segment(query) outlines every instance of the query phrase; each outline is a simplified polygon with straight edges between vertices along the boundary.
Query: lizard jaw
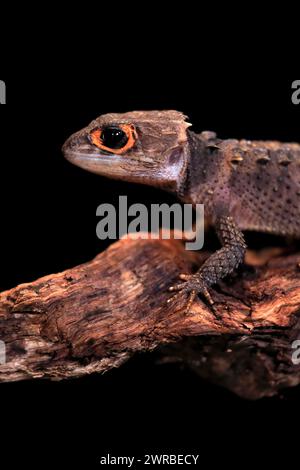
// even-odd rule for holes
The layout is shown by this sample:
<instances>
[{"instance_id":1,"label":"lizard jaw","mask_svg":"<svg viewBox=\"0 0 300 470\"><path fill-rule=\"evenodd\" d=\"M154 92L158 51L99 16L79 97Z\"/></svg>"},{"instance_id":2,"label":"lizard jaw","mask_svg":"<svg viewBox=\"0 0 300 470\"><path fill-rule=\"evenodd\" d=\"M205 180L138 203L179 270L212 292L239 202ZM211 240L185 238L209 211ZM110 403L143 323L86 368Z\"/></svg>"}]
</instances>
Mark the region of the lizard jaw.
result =
<instances>
[{"instance_id":1,"label":"lizard jaw","mask_svg":"<svg viewBox=\"0 0 300 470\"><path fill-rule=\"evenodd\" d=\"M126 171L122 170L122 159L119 155L111 154L106 157L102 155L80 152L75 152L66 150L64 153L65 158L71 163L83 169L98 175L104 176L117 179L124 179L128 176Z\"/></svg>"}]
</instances>

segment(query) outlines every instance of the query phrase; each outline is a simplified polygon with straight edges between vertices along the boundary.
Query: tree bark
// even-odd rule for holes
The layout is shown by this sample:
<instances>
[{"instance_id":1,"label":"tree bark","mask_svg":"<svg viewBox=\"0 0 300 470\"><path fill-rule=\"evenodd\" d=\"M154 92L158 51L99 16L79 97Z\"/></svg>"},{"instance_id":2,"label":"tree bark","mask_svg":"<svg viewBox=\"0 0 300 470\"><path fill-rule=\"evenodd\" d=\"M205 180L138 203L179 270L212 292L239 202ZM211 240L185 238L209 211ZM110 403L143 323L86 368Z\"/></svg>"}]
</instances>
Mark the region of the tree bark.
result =
<instances>
[{"instance_id":1,"label":"tree bark","mask_svg":"<svg viewBox=\"0 0 300 470\"><path fill-rule=\"evenodd\" d=\"M221 283L213 290L217 316L201 298L197 298L189 315L182 313L186 300L183 296L175 305L167 304L169 286L177 282L179 273L191 273L210 254L187 252L180 241L126 240L117 242L90 262L58 274L50 275L31 283L21 285L0 295L0 338L6 346L6 363L0 366L0 381L13 381L35 378L63 379L98 372L103 372L120 365L138 351L149 351L158 347L165 360L177 360L187 364L203 377L226 387L243 397L254 399L275 394L282 388L300 384L300 365L293 359L293 341L300 339L300 253L287 254L276 250L247 253L247 265L236 276Z\"/></svg>"}]
</instances>

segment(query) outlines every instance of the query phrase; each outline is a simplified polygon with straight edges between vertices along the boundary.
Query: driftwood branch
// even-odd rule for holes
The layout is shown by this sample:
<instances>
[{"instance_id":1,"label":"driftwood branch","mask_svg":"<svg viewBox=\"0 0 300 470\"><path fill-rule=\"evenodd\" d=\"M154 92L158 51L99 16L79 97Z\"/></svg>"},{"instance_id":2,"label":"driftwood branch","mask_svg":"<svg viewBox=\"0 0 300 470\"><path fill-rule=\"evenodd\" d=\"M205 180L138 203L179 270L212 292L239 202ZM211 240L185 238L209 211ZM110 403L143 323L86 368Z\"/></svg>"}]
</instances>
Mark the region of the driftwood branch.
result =
<instances>
[{"instance_id":1,"label":"driftwood branch","mask_svg":"<svg viewBox=\"0 0 300 470\"><path fill-rule=\"evenodd\" d=\"M6 345L7 363L0 366L0 381L11 381L34 378L64 379L107 370L119 366L137 351L149 351L159 346L166 360L178 360L186 363L201 375L234 391L243 397L254 398L275 394L279 388L300 384L300 366L292 362L292 342L300 338L300 254L281 254L276 251L248 254L248 267L240 271L239 275L220 284L213 294L220 317L216 317L201 299L196 300L188 317L183 312L183 301L179 300L175 307L165 303L170 295L167 290L181 272L190 272L207 257L208 253L197 254L186 251L180 241L121 240L90 262L58 274L50 275L31 283L18 286L0 295L0 338Z\"/></svg>"}]
</instances>

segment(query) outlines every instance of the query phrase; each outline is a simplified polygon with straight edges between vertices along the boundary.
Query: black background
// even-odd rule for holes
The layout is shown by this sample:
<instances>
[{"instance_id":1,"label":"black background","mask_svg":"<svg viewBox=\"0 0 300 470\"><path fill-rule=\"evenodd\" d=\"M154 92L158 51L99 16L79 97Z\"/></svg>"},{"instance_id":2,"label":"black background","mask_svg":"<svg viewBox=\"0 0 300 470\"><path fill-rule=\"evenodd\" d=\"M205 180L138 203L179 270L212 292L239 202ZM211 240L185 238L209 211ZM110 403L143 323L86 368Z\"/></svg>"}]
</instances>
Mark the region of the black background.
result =
<instances>
[{"instance_id":1,"label":"black background","mask_svg":"<svg viewBox=\"0 0 300 470\"><path fill-rule=\"evenodd\" d=\"M60 148L67 137L100 114L138 109L178 109L188 114L196 130L216 130L220 137L237 137L299 141L300 108L291 104L291 79L254 76L232 69L230 74L224 69L209 70L173 61L158 62L156 54L150 54L143 69L138 60L124 68L113 62L107 68L86 66L84 72L77 73L76 63L68 64L68 69L40 70L37 64L34 74L23 69L19 75L0 76L7 84L7 106L0 106L1 132L1 246L1 291L46 274L66 269L88 260L108 245L95 238L96 208L101 202L115 202L120 194L128 194L129 200L147 203L172 200L171 196L154 189L109 181L73 167L63 159ZM142 455L146 452L183 453L193 452L210 459L210 465L240 465L270 462L270 456L276 454L278 464L282 456L285 467L289 464L284 448L289 447L289 455L296 453L298 435L293 426L299 424L299 388L286 391L279 397L252 402L245 401L222 389L206 383L188 371L169 365L155 365L151 355L139 355L119 369L106 374L58 383L38 381L2 385L0 390L2 419L1 454L9 458L11 463L25 464L65 463L67 468L74 463L83 462L83 468L97 467L97 460L107 452L123 455Z\"/></svg>"}]
</instances>

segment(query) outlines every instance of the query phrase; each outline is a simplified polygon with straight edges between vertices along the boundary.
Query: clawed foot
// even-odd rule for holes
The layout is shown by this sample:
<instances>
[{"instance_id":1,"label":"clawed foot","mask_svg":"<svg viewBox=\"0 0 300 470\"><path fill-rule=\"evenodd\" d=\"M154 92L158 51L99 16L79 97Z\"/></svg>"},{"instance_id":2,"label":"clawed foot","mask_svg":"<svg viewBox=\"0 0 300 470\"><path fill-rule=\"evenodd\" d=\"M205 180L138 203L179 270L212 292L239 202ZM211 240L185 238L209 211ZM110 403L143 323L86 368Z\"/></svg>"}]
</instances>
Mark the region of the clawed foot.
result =
<instances>
[{"instance_id":1,"label":"clawed foot","mask_svg":"<svg viewBox=\"0 0 300 470\"><path fill-rule=\"evenodd\" d=\"M179 283L169 288L169 292L177 292L166 302L170 303L175 301L183 294L188 294L188 299L185 311L186 314L188 314L190 310L194 300L197 294L203 294L210 305L213 309L214 302L208 290L207 285L199 274L190 275L182 274L178 277L185 282Z\"/></svg>"}]
</instances>

